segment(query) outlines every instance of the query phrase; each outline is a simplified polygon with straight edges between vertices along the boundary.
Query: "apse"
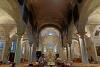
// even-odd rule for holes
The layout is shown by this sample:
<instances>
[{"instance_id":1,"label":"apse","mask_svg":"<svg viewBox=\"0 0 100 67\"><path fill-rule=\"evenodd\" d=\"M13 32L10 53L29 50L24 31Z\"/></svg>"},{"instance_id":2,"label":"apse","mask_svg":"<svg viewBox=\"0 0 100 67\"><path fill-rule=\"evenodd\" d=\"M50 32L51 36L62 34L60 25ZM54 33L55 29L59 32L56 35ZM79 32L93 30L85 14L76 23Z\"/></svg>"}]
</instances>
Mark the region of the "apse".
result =
<instances>
[{"instance_id":1,"label":"apse","mask_svg":"<svg viewBox=\"0 0 100 67\"><path fill-rule=\"evenodd\" d=\"M51 53L55 53L59 52L61 45L61 36L59 30L55 29L57 28L49 27L45 27L47 28L42 29L39 36L39 48L43 53L47 53L49 51L53 52Z\"/></svg>"}]
</instances>

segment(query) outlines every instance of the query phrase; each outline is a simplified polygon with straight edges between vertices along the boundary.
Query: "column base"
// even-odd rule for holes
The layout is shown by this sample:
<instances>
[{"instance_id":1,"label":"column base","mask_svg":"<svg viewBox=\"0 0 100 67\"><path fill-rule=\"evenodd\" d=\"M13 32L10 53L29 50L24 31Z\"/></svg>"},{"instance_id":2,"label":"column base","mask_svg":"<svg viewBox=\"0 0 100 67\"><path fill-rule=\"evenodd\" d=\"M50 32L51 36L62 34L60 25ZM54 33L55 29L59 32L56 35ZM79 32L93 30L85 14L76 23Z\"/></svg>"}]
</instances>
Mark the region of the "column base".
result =
<instances>
[{"instance_id":1,"label":"column base","mask_svg":"<svg viewBox=\"0 0 100 67\"><path fill-rule=\"evenodd\" d=\"M29 64L28 66L33 66L33 64Z\"/></svg>"}]
</instances>

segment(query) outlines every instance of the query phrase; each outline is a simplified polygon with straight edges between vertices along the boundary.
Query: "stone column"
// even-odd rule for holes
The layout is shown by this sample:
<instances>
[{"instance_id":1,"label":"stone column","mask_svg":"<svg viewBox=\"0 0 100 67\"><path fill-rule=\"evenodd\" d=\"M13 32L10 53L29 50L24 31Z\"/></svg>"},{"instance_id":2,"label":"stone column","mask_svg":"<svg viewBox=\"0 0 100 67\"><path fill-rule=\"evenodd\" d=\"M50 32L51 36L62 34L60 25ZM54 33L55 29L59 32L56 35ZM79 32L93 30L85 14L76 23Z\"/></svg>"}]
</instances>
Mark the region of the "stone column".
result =
<instances>
[{"instance_id":1,"label":"stone column","mask_svg":"<svg viewBox=\"0 0 100 67\"><path fill-rule=\"evenodd\" d=\"M29 45L28 40L26 40L25 45L25 49L24 58L27 62L29 58L29 47L28 43Z\"/></svg>"},{"instance_id":2,"label":"stone column","mask_svg":"<svg viewBox=\"0 0 100 67\"><path fill-rule=\"evenodd\" d=\"M10 38L8 33L6 36L5 34L5 46L3 56L3 63L8 63L10 50L11 43Z\"/></svg>"},{"instance_id":3,"label":"stone column","mask_svg":"<svg viewBox=\"0 0 100 67\"><path fill-rule=\"evenodd\" d=\"M89 63L88 58L87 49L86 48L85 37L84 38L85 34L86 33L79 33L79 36L80 48L81 53L82 63L86 63L84 64Z\"/></svg>"},{"instance_id":4,"label":"stone column","mask_svg":"<svg viewBox=\"0 0 100 67\"><path fill-rule=\"evenodd\" d=\"M29 47L30 45L29 50L29 66L33 66L32 61L32 50L33 46L32 48L32 43L29 43Z\"/></svg>"},{"instance_id":5,"label":"stone column","mask_svg":"<svg viewBox=\"0 0 100 67\"><path fill-rule=\"evenodd\" d=\"M34 62L35 61L37 60L36 55L36 50L38 46L39 48L39 34L36 32L34 32L35 37L33 37L33 41L34 43L33 48L32 52L33 50L32 54L32 58Z\"/></svg>"},{"instance_id":6,"label":"stone column","mask_svg":"<svg viewBox=\"0 0 100 67\"><path fill-rule=\"evenodd\" d=\"M33 58L32 60L32 55L33 49L32 51L33 47L33 43L34 41L33 36L31 32L29 32L28 35L29 47L29 66L33 66L32 62Z\"/></svg>"},{"instance_id":7,"label":"stone column","mask_svg":"<svg viewBox=\"0 0 100 67\"><path fill-rule=\"evenodd\" d=\"M36 61L37 60L36 55L36 48L38 47L34 46L33 47L32 57L33 61Z\"/></svg>"},{"instance_id":8,"label":"stone column","mask_svg":"<svg viewBox=\"0 0 100 67\"><path fill-rule=\"evenodd\" d=\"M71 43L68 43L67 47L68 53L68 61L71 61Z\"/></svg>"},{"instance_id":9,"label":"stone column","mask_svg":"<svg viewBox=\"0 0 100 67\"><path fill-rule=\"evenodd\" d=\"M21 59L21 35L17 35L17 43L16 48L14 61L16 64L20 63Z\"/></svg>"}]
</instances>

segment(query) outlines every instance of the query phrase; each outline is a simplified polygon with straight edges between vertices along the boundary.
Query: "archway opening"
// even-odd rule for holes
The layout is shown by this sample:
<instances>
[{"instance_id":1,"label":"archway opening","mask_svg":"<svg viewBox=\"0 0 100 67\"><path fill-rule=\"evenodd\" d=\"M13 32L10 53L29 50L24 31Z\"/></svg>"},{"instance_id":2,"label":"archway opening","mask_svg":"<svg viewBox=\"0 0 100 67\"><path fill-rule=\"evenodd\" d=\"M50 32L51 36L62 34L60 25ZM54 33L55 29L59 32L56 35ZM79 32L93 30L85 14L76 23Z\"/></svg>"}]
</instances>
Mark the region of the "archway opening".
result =
<instances>
[{"instance_id":1,"label":"archway opening","mask_svg":"<svg viewBox=\"0 0 100 67\"><path fill-rule=\"evenodd\" d=\"M60 55L62 50L61 39L61 34L59 30L53 27L45 27L47 28L43 28L40 32L39 37L39 49L42 53L43 54L48 57L47 58L49 58L53 60L55 59L53 58L57 55L55 54L59 54L60 57ZM48 60L49 60L50 59L48 59Z\"/></svg>"}]
</instances>

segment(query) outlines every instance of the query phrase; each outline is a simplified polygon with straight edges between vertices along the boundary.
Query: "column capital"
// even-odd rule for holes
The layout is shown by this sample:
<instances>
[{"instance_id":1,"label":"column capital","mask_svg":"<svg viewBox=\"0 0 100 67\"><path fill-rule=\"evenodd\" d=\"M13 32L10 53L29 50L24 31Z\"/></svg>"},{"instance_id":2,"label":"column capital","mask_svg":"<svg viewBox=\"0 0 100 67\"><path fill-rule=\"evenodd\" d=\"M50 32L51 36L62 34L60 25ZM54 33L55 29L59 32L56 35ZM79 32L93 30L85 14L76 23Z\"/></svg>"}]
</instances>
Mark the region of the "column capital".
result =
<instances>
[{"instance_id":1,"label":"column capital","mask_svg":"<svg viewBox=\"0 0 100 67\"><path fill-rule=\"evenodd\" d=\"M84 37L87 32L79 32L77 33L80 37Z\"/></svg>"},{"instance_id":2,"label":"column capital","mask_svg":"<svg viewBox=\"0 0 100 67\"><path fill-rule=\"evenodd\" d=\"M29 42L30 47L32 47L33 42Z\"/></svg>"},{"instance_id":3,"label":"column capital","mask_svg":"<svg viewBox=\"0 0 100 67\"><path fill-rule=\"evenodd\" d=\"M67 46L70 47L71 47L72 42L67 42Z\"/></svg>"},{"instance_id":4,"label":"column capital","mask_svg":"<svg viewBox=\"0 0 100 67\"><path fill-rule=\"evenodd\" d=\"M79 36L84 36L86 33L85 29L85 25L82 23L78 23L77 27L77 31L78 33L77 34L81 35Z\"/></svg>"},{"instance_id":5,"label":"column capital","mask_svg":"<svg viewBox=\"0 0 100 67\"><path fill-rule=\"evenodd\" d=\"M21 35L17 33L16 32L16 36L19 38L22 38L22 35Z\"/></svg>"},{"instance_id":6,"label":"column capital","mask_svg":"<svg viewBox=\"0 0 100 67\"><path fill-rule=\"evenodd\" d=\"M71 47L71 44L73 43L70 42L66 44L70 47Z\"/></svg>"},{"instance_id":7,"label":"column capital","mask_svg":"<svg viewBox=\"0 0 100 67\"><path fill-rule=\"evenodd\" d=\"M67 41L68 44L72 44L72 39L68 40Z\"/></svg>"}]
</instances>

